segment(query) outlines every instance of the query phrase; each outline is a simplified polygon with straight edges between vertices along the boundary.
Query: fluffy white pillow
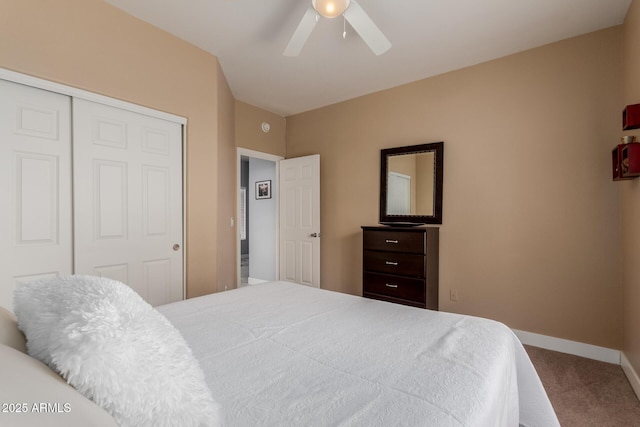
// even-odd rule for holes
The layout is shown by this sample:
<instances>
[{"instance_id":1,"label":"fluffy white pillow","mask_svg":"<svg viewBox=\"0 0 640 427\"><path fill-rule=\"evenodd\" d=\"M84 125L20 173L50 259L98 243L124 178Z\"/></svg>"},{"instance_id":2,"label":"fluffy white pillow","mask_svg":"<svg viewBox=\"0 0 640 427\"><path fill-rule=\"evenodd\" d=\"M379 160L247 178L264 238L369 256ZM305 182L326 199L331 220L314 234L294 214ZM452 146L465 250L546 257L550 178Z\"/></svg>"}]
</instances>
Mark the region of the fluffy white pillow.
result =
<instances>
[{"instance_id":1,"label":"fluffy white pillow","mask_svg":"<svg viewBox=\"0 0 640 427\"><path fill-rule=\"evenodd\" d=\"M121 426L213 426L221 424L218 409L204 380L204 375L183 338L173 325L129 287L114 280L89 276L71 276L27 283L17 288L14 295L14 309L20 329L26 334L29 354L47 364L60 373L72 386L109 412Z\"/></svg>"}]
</instances>

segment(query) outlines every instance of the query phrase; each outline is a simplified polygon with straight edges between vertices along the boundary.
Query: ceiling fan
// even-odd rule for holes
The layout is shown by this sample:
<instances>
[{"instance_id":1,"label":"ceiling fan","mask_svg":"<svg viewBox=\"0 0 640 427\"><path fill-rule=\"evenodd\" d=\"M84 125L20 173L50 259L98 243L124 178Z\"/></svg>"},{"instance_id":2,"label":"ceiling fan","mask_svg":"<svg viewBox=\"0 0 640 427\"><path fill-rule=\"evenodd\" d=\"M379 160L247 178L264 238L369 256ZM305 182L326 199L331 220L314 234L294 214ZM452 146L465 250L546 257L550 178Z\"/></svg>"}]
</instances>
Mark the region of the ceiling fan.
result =
<instances>
[{"instance_id":1,"label":"ceiling fan","mask_svg":"<svg viewBox=\"0 0 640 427\"><path fill-rule=\"evenodd\" d=\"M315 26L320 16L328 18L332 18L343 15L345 20L352 26L369 47L376 55L380 55L387 51L391 46L390 42L361 7L355 0L311 0L311 4L305 13L283 53L286 56L298 56Z\"/></svg>"}]
</instances>

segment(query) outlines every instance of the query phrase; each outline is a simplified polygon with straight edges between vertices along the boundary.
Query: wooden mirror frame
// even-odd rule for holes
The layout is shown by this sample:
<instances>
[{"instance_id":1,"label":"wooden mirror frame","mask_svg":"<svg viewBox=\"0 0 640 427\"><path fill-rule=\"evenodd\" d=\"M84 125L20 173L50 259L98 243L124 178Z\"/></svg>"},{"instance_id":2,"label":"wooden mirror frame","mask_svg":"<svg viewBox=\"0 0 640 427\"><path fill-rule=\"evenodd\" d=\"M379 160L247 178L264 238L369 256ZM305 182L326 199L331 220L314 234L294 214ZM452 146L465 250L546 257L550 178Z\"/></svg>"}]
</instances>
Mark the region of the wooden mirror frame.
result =
<instances>
[{"instance_id":1,"label":"wooden mirror frame","mask_svg":"<svg viewBox=\"0 0 640 427\"><path fill-rule=\"evenodd\" d=\"M398 147L381 150L380 183L380 209L379 216L381 224L401 226L419 225L426 224L442 224L443 175L444 142L431 143L411 146ZM387 214L387 194L388 160L390 156L409 154L425 153L423 152L434 152L434 186L433 215L393 215Z\"/></svg>"}]
</instances>

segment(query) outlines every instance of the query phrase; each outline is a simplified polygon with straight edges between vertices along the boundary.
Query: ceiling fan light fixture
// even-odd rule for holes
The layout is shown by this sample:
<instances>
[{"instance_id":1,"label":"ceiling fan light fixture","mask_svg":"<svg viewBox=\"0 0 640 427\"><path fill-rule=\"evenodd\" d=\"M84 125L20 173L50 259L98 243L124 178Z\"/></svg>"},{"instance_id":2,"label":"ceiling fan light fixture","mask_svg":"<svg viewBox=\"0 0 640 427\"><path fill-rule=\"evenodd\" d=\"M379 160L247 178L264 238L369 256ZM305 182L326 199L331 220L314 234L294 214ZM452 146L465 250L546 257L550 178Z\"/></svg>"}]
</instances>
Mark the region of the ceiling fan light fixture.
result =
<instances>
[{"instance_id":1,"label":"ceiling fan light fixture","mask_svg":"<svg viewBox=\"0 0 640 427\"><path fill-rule=\"evenodd\" d=\"M326 18L334 18L343 14L350 4L350 0L312 0L312 4L315 10L322 16Z\"/></svg>"}]
</instances>

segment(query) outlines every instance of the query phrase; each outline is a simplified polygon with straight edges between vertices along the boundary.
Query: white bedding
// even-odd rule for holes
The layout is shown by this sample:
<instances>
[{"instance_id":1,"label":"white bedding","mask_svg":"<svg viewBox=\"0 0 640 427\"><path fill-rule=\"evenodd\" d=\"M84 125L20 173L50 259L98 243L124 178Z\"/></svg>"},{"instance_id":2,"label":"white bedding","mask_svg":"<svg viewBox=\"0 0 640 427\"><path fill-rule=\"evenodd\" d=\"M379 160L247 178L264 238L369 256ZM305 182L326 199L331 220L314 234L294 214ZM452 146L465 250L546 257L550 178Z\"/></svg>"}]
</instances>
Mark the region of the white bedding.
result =
<instances>
[{"instance_id":1,"label":"white bedding","mask_svg":"<svg viewBox=\"0 0 640 427\"><path fill-rule=\"evenodd\" d=\"M502 426L553 427L559 424L534 368L519 341L506 326L490 320L408 307L282 282L272 282L157 307L181 332L201 365L215 400L221 404L224 425L229 426Z\"/></svg>"}]
</instances>

